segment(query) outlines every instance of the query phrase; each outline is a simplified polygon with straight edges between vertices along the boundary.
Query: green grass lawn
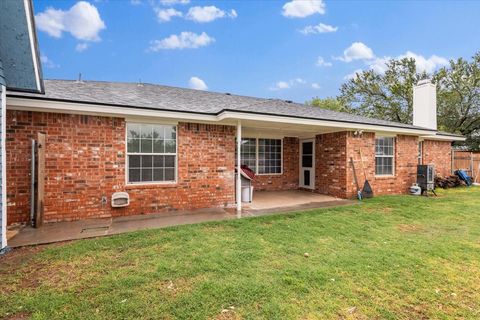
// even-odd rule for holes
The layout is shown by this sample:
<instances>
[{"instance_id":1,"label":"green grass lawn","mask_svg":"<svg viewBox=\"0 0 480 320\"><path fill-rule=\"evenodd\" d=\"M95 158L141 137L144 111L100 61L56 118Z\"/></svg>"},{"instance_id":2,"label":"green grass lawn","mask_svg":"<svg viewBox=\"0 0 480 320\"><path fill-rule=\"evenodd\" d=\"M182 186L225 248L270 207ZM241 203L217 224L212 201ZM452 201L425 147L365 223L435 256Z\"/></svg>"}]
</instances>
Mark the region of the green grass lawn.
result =
<instances>
[{"instance_id":1,"label":"green grass lawn","mask_svg":"<svg viewBox=\"0 0 480 320\"><path fill-rule=\"evenodd\" d=\"M135 319L337 319L423 319L480 318L480 188L439 191L439 197L388 196L371 199L359 205L272 216L144 231L108 237L16 250L0 259L0 317L47 319Z\"/></svg>"}]
</instances>

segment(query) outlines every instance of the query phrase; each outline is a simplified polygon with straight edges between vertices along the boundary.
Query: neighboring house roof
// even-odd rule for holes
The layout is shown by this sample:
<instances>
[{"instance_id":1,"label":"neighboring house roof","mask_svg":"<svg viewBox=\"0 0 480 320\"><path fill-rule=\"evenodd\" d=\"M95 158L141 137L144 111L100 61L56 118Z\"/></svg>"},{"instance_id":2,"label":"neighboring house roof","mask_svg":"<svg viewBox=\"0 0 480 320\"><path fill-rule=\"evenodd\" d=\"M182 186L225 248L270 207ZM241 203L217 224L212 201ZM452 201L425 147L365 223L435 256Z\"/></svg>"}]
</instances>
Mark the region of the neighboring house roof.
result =
<instances>
[{"instance_id":1,"label":"neighboring house roof","mask_svg":"<svg viewBox=\"0 0 480 320\"><path fill-rule=\"evenodd\" d=\"M34 21L33 8L31 0L0 1L0 60L3 65L3 74L6 85L9 90L27 91L34 92L43 92L42 74L38 47Z\"/></svg>"},{"instance_id":2,"label":"neighboring house roof","mask_svg":"<svg viewBox=\"0 0 480 320\"><path fill-rule=\"evenodd\" d=\"M388 121L328 110L297 103L276 99L268 99L243 96L226 93L218 93L144 83L140 84L136 83L105 82L97 81L51 80L45 80L45 94L21 93L9 93L8 97L15 97L92 104L167 111L217 115L225 111L230 111L263 115L268 115L317 120L323 120L408 129L423 130L433 132L429 129L401 123Z\"/></svg>"}]
</instances>

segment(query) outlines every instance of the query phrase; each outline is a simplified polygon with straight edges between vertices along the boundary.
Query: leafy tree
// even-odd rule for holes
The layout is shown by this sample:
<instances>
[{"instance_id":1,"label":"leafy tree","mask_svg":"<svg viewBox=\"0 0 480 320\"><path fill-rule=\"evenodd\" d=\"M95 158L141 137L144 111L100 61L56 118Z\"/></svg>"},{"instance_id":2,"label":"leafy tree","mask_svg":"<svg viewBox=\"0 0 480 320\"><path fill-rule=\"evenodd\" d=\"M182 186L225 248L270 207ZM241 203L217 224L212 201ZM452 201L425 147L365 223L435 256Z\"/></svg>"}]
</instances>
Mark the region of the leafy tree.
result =
<instances>
[{"instance_id":1,"label":"leafy tree","mask_svg":"<svg viewBox=\"0 0 480 320\"><path fill-rule=\"evenodd\" d=\"M412 89L414 84L427 77L427 73L416 73L415 59L409 58L405 58L400 60L391 60L386 63L387 70L384 74L380 74L372 70L368 70L358 73L352 78L341 86L339 100L349 108L350 112L366 116L405 123L412 123L413 95Z\"/></svg>"},{"instance_id":2,"label":"leafy tree","mask_svg":"<svg viewBox=\"0 0 480 320\"><path fill-rule=\"evenodd\" d=\"M432 75L417 72L414 59L410 58L389 61L386 65L386 71L383 75L371 70L362 71L342 85L338 99L340 103L345 106L345 111L366 116L405 123L412 123L413 107L413 85L429 76L437 83L437 101L439 130L455 133L460 133L467 136L467 145L474 150L480 150L480 51L469 61L461 58L450 61L449 66L441 69Z\"/></svg>"},{"instance_id":3,"label":"leafy tree","mask_svg":"<svg viewBox=\"0 0 480 320\"><path fill-rule=\"evenodd\" d=\"M325 109L342 112L346 112L348 111L344 104L343 104L337 99L332 97L324 98L324 99L317 97L316 97L311 100L306 102L306 104L313 106L318 107Z\"/></svg>"},{"instance_id":4,"label":"leafy tree","mask_svg":"<svg viewBox=\"0 0 480 320\"><path fill-rule=\"evenodd\" d=\"M450 65L441 69L435 74L434 79L437 83L437 96L438 118L439 128L444 131L461 133L467 137L466 145L475 150L480 150L480 51L474 55L471 62L467 61L462 58L450 61Z\"/></svg>"}]
</instances>

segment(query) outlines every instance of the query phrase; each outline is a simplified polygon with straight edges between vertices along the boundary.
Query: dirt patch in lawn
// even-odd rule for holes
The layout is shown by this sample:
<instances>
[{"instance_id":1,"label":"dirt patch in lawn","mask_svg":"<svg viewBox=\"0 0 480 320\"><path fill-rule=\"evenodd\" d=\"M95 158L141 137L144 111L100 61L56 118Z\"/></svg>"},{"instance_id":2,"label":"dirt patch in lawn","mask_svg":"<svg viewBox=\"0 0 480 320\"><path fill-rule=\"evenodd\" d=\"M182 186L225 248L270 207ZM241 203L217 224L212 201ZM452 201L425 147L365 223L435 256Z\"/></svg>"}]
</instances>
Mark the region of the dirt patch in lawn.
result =
<instances>
[{"instance_id":1,"label":"dirt patch in lawn","mask_svg":"<svg viewBox=\"0 0 480 320\"><path fill-rule=\"evenodd\" d=\"M420 233L425 231L425 230L424 226L417 224L401 224L397 225L397 227L398 230L403 233Z\"/></svg>"},{"instance_id":2,"label":"dirt patch in lawn","mask_svg":"<svg viewBox=\"0 0 480 320\"><path fill-rule=\"evenodd\" d=\"M234 320L241 319L241 317L237 314L236 313L234 308L233 307L229 307L224 309L214 318L217 320Z\"/></svg>"},{"instance_id":3,"label":"dirt patch in lawn","mask_svg":"<svg viewBox=\"0 0 480 320\"><path fill-rule=\"evenodd\" d=\"M32 316L28 313L26 312L21 312L10 315L6 315L6 317L2 319L9 320L13 320L30 319L31 317Z\"/></svg>"},{"instance_id":4,"label":"dirt patch in lawn","mask_svg":"<svg viewBox=\"0 0 480 320\"><path fill-rule=\"evenodd\" d=\"M24 264L28 262L38 253L44 250L44 246L31 246L29 247L24 247L12 250L4 255L0 256L0 273L7 272L11 269L18 269L18 266Z\"/></svg>"},{"instance_id":5,"label":"dirt patch in lawn","mask_svg":"<svg viewBox=\"0 0 480 320\"><path fill-rule=\"evenodd\" d=\"M37 256L37 255L48 247L55 246L61 246L65 243L58 243L58 244L31 246L17 248L0 257L0 278L7 279L7 275L16 274L22 274L20 282L10 282L6 281L0 282L0 292L6 293L14 291L18 288L37 288L42 279L50 277L46 263L38 261L33 261Z\"/></svg>"}]
</instances>

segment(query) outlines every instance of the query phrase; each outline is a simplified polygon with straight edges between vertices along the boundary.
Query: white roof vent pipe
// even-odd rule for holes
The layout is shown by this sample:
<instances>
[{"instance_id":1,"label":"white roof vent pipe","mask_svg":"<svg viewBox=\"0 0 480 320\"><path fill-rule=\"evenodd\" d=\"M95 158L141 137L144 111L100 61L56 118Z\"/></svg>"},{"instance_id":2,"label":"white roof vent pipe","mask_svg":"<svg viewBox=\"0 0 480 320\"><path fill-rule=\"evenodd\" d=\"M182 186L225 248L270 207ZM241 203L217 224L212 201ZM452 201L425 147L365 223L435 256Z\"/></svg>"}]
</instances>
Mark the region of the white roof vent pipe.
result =
<instances>
[{"instance_id":1,"label":"white roof vent pipe","mask_svg":"<svg viewBox=\"0 0 480 320\"><path fill-rule=\"evenodd\" d=\"M413 88L413 125L430 129L437 130L437 114L436 91L436 85L432 83L430 79L426 79L418 82Z\"/></svg>"}]
</instances>

